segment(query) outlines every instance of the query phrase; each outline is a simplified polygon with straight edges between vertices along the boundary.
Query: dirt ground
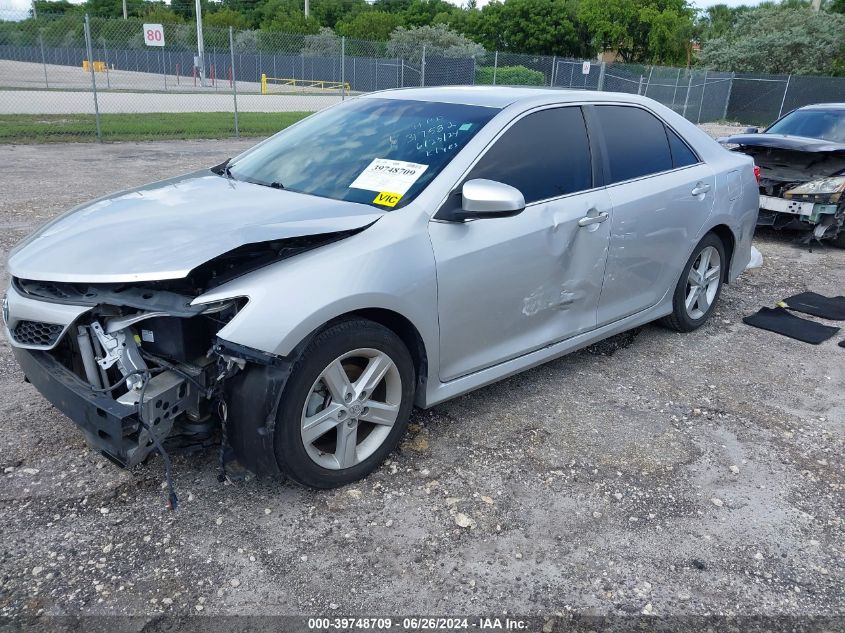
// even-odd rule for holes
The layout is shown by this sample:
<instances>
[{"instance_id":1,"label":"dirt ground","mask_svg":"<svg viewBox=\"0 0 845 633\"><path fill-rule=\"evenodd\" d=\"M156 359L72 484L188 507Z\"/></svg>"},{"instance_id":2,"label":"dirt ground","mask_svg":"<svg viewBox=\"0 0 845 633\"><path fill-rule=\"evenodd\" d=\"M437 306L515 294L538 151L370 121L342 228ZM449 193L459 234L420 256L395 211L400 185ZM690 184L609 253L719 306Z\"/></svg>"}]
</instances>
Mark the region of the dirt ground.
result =
<instances>
[{"instance_id":1,"label":"dirt ground","mask_svg":"<svg viewBox=\"0 0 845 633\"><path fill-rule=\"evenodd\" d=\"M0 351L0 617L45 614L135 614L152 621L160 614L535 614L845 616L845 349L837 347L845 332L816 347L744 325L740 318L801 290L845 295L845 250L797 247L789 236L765 232L755 238L765 263L725 289L714 317L701 329L685 336L654 326L596 349L580 352L413 416L411 433L400 451L369 479L344 489L317 493L272 478L225 486L217 481L217 451L174 457L175 483L183 503L176 514L166 511L160 458L127 473L87 448L76 427L25 383L3 338ZM0 256L38 224L77 203L114 190L220 162L253 142L209 141L0 147L4 191L0 208Z\"/></svg>"}]
</instances>

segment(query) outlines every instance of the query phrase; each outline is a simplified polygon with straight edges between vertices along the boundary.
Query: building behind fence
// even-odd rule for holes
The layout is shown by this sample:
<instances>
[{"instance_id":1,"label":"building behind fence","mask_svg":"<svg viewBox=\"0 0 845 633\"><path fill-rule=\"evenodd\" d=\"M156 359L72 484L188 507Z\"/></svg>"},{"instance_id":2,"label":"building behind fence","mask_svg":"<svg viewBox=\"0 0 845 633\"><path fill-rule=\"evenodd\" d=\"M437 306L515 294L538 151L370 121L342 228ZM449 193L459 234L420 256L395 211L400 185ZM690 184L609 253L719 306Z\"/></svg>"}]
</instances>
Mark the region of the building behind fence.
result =
<instances>
[{"instance_id":1,"label":"building behind fence","mask_svg":"<svg viewBox=\"0 0 845 633\"><path fill-rule=\"evenodd\" d=\"M793 108L816 102L845 101L845 78L740 74L636 64L606 63L549 56L493 52L467 57L446 57L422 46L417 50L394 51L387 43L330 36L204 28L204 58L198 58L195 27L185 24L163 24L162 45L147 45L142 20L90 19L74 14L20 22L0 21L0 114L60 115L65 114L95 114L97 121L90 133L99 135L99 115L117 113L232 112L232 133L238 134L237 112L313 112L353 95L391 88L477 84L496 85L528 85L641 94L655 99L696 123L728 120L761 126Z\"/></svg>"}]
</instances>

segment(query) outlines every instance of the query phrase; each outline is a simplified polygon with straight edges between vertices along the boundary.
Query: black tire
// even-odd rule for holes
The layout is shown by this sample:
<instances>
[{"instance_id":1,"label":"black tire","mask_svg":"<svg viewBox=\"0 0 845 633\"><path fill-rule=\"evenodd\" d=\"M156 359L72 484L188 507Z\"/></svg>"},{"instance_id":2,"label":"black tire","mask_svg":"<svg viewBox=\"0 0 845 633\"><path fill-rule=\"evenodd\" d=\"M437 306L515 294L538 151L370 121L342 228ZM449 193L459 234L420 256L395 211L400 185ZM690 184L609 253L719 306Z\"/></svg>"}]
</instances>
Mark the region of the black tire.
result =
<instances>
[{"instance_id":1,"label":"black tire","mask_svg":"<svg viewBox=\"0 0 845 633\"><path fill-rule=\"evenodd\" d=\"M327 489L342 486L365 477L378 467L396 447L406 432L409 418L413 405L415 386L415 370L411 356L401 339L391 330L370 320L359 318L350 318L331 324L313 338L295 364L284 390L277 417L274 438L274 448L279 470L298 483L312 488ZM306 399L323 371L337 358L358 348L372 348L388 355L398 370L401 381L401 401L397 418L386 439L369 457L349 468L339 469L326 468L315 462L308 453L301 433L302 417Z\"/></svg>"},{"instance_id":2,"label":"black tire","mask_svg":"<svg viewBox=\"0 0 845 633\"><path fill-rule=\"evenodd\" d=\"M704 324L710 316L717 303L722 290L726 268L729 264L726 259L724 245L721 239L714 233L707 233L695 248L684 268L673 294L673 312L659 321L664 325L679 332L692 332ZM693 318L686 309L685 301L687 296L690 271L703 251L710 246L717 250L720 258L720 267L719 283L714 297L708 309L700 316Z\"/></svg>"},{"instance_id":3,"label":"black tire","mask_svg":"<svg viewBox=\"0 0 845 633\"><path fill-rule=\"evenodd\" d=\"M829 240L832 245L839 248L845 249L845 226L840 228L840 229L838 234L833 238Z\"/></svg>"}]
</instances>

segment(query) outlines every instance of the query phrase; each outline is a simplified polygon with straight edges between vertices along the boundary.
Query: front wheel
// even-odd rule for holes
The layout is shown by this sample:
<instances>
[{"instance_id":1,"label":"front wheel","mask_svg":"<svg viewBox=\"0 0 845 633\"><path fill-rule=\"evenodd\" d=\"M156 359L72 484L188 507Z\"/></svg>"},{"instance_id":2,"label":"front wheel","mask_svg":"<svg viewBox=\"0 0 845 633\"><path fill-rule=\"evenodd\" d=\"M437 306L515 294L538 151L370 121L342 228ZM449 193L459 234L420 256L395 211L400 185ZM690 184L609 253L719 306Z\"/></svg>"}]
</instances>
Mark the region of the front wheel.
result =
<instances>
[{"instance_id":1,"label":"front wheel","mask_svg":"<svg viewBox=\"0 0 845 633\"><path fill-rule=\"evenodd\" d=\"M316 336L306 348L294 367L284 391L275 429L274 444L277 461L281 471L298 483L315 488L333 488L353 482L374 471L397 445L406 431L414 397L415 372L411 356L401 340L395 333L381 325L365 319L348 319L330 326Z\"/></svg>"},{"instance_id":2,"label":"front wheel","mask_svg":"<svg viewBox=\"0 0 845 633\"><path fill-rule=\"evenodd\" d=\"M665 325L680 332L691 332L704 324L712 312L721 292L724 275L723 266L727 265L723 243L716 234L709 233L698 244L686 264L673 296L673 313L661 320Z\"/></svg>"}]
</instances>

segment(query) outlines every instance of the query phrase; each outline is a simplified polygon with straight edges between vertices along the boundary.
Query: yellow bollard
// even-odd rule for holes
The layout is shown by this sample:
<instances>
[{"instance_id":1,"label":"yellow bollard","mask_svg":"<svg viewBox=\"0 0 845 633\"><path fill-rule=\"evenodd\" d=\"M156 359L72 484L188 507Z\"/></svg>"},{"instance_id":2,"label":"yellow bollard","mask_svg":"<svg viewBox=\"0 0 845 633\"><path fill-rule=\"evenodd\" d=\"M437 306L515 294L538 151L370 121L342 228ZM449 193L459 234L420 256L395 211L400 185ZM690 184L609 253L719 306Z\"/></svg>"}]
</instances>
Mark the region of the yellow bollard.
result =
<instances>
[{"instance_id":1,"label":"yellow bollard","mask_svg":"<svg viewBox=\"0 0 845 633\"><path fill-rule=\"evenodd\" d=\"M267 92L267 78L266 74L262 73L261 78L261 94L266 96Z\"/></svg>"}]
</instances>

